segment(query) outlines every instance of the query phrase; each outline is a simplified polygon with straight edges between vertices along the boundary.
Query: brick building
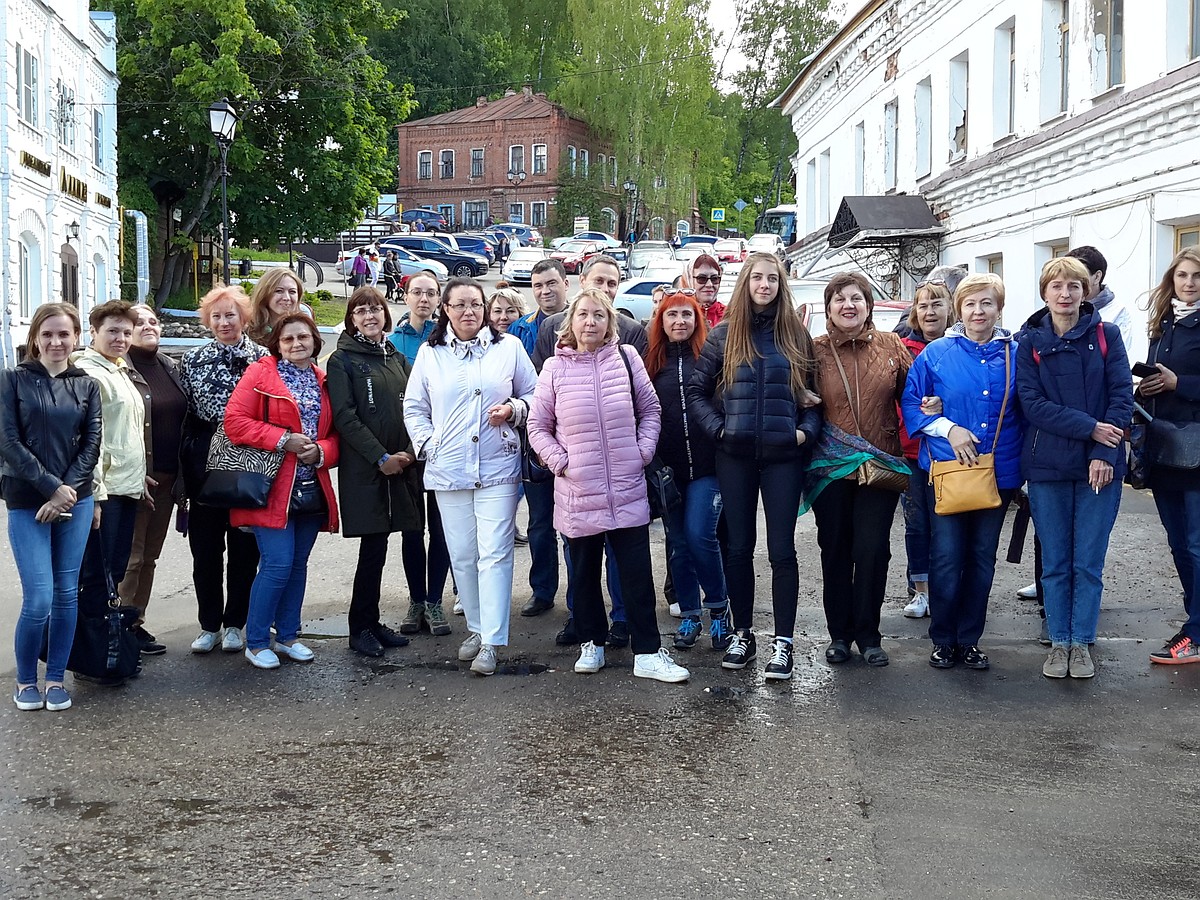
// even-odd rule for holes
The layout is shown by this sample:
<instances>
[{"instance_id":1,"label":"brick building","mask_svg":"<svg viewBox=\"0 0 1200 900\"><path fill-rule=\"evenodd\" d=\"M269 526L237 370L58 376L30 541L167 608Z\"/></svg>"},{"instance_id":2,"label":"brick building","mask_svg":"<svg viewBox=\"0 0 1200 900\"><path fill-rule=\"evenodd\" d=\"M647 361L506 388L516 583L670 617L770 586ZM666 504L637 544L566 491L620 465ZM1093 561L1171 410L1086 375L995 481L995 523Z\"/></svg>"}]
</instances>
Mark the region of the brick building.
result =
<instances>
[{"instance_id":1,"label":"brick building","mask_svg":"<svg viewBox=\"0 0 1200 900\"><path fill-rule=\"evenodd\" d=\"M490 216L494 222L520 222L544 229L551 217L563 179L571 175L592 177L611 189L613 202L602 210L602 220L591 225L614 233L618 223L619 188L616 161L609 148L584 123L527 86L521 91L508 91L503 98L492 101L480 97L474 106L398 125L398 201L405 209L424 208L439 210L454 227L480 228Z\"/></svg>"}]
</instances>

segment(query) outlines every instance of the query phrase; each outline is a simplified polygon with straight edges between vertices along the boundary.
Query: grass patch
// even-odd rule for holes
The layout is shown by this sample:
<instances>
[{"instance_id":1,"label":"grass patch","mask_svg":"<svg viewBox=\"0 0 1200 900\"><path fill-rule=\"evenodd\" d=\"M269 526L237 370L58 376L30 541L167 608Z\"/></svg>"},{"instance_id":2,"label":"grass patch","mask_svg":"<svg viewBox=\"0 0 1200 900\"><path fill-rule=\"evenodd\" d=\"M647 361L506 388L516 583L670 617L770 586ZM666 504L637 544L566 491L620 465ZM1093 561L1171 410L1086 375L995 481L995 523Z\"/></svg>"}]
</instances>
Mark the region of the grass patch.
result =
<instances>
[{"instance_id":1,"label":"grass patch","mask_svg":"<svg viewBox=\"0 0 1200 900\"><path fill-rule=\"evenodd\" d=\"M237 261L247 257L253 260L275 262L289 262L289 254L284 252L256 249L233 247L230 252L231 265L236 265Z\"/></svg>"},{"instance_id":2,"label":"grass patch","mask_svg":"<svg viewBox=\"0 0 1200 900\"><path fill-rule=\"evenodd\" d=\"M320 291L313 294L306 294L304 300L312 307L315 323L321 326L335 326L343 322L345 317L346 305L344 300L335 298L326 291Z\"/></svg>"}]
</instances>

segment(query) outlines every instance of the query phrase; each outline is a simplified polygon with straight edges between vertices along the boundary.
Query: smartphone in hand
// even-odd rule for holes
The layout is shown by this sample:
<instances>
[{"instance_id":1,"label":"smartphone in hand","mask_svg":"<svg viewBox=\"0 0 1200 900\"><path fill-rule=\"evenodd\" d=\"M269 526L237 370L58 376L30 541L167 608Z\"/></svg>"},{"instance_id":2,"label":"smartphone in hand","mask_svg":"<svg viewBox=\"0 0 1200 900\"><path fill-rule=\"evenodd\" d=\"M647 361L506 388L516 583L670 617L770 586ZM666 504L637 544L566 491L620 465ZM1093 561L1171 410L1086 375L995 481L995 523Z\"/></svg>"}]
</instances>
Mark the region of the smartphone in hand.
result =
<instances>
[{"instance_id":1,"label":"smartphone in hand","mask_svg":"<svg viewBox=\"0 0 1200 900\"><path fill-rule=\"evenodd\" d=\"M1155 366L1149 365L1145 363L1139 362L1132 365L1132 374L1139 378L1144 378L1159 374L1159 369Z\"/></svg>"}]
</instances>

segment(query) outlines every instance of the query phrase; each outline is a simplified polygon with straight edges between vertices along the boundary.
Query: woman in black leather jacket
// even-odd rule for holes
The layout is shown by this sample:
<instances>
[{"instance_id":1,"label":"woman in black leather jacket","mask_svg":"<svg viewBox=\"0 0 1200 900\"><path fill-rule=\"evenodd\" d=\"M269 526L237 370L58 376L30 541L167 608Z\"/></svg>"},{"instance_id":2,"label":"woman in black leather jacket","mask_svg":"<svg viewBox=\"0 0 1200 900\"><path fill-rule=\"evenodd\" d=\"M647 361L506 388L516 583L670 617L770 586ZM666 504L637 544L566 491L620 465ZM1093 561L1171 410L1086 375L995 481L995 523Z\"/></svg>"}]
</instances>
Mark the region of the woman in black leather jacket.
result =
<instances>
[{"instance_id":1,"label":"woman in black leather jacket","mask_svg":"<svg viewBox=\"0 0 1200 900\"><path fill-rule=\"evenodd\" d=\"M758 497L761 492L767 527L768 555L772 571L772 593L775 633L772 657L763 674L769 679L790 679L793 665L792 639L798 599L799 579L794 537L805 465L821 428L820 399L813 391L815 366L812 341L793 302L785 268L773 254L750 254L738 279L724 320L710 332L686 392L696 422L717 443L716 467L729 533L727 580L735 633L721 666L741 670L756 657L755 639L751 631L754 587L753 556L756 534Z\"/></svg>"},{"instance_id":2,"label":"woman in black leather jacket","mask_svg":"<svg viewBox=\"0 0 1200 900\"><path fill-rule=\"evenodd\" d=\"M0 458L4 465L0 488L7 506L9 537L22 586L23 600L15 635L17 683L13 698L18 710L69 709L72 700L62 685L75 634L79 569L93 519L92 475L99 458L101 438L101 402L98 383L68 362L82 329L77 311L68 304L45 304L37 308L29 328L29 359L0 377ZM48 633L45 696L38 688L38 654Z\"/></svg>"}]
</instances>

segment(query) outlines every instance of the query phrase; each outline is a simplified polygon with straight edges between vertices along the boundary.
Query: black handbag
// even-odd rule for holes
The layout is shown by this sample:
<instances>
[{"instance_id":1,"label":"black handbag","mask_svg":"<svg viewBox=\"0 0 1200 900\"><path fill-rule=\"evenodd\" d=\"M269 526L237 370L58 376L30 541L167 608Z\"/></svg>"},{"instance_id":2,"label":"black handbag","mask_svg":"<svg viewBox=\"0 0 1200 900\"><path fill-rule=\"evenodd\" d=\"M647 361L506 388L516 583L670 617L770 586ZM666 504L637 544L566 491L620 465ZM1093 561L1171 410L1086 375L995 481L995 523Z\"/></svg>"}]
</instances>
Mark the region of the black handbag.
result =
<instances>
[{"instance_id":1,"label":"black handbag","mask_svg":"<svg viewBox=\"0 0 1200 900\"><path fill-rule=\"evenodd\" d=\"M540 458L530 445L526 428L521 427L516 429L519 437L521 450L521 480L526 483L543 483L554 478L553 472L544 465Z\"/></svg>"},{"instance_id":2,"label":"black handbag","mask_svg":"<svg viewBox=\"0 0 1200 900\"><path fill-rule=\"evenodd\" d=\"M1128 461L1124 482L1138 491L1147 488L1149 463L1147 452L1148 429L1150 417L1143 407L1135 402L1132 423L1127 437L1128 453Z\"/></svg>"},{"instance_id":3,"label":"black handbag","mask_svg":"<svg viewBox=\"0 0 1200 900\"><path fill-rule=\"evenodd\" d=\"M1183 469L1200 469L1200 422L1176 422L1157 417L1150 420L1146 426L1146 458L1151 465Z\"/></svg>"},{"instance_id":4,"label":"black handbag","mask_svg":"<svg viewBox=\"0 0 1200 900\"><path fill-rule=\"evenodd\" d=\"M305 481L299 481L294 484L289 505L289 515L293 516L308 515L321 515L327 513L327 507L325 497L319 481L315 478Z\"/></svg>"},{"instance_id":5,"label":"black handbag","mask_svg":"<svg viewBox=\"0 0 1200 900\"><path fill-rule=\"evenodd\" d=\"M663 518L665 523L667 511L682 503L682 498L673 469L656 456L643 468L647 487L647 497L650 508L651 519ZM637 411L636 393L631 365L622 348L618 345L618 352L627 370L633 403L635 422L635 433L640 421Z\"/></svg>"},{"instance_id":6,"label":"black handbag","mask_svg":"<svg viewBox=\"0 0 1200 900\"><path fill-rule=\"evenodd\" d=\"M270 490L280 470L285 451L279 450L269 451L235 444L228 438L223 421L217 428L211 440L207 462L205 480L196 502L221 509L258 509L266 507ZM268 422L268 398L263 396L263 421Z\"/></svg>"}]
</instances>

